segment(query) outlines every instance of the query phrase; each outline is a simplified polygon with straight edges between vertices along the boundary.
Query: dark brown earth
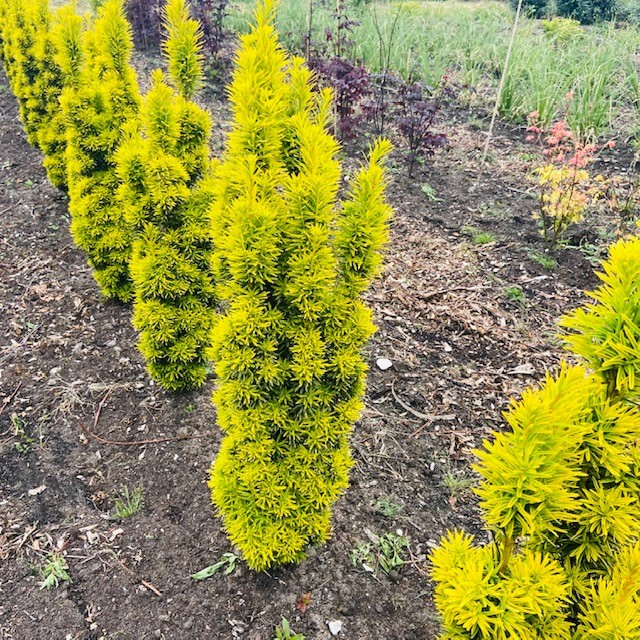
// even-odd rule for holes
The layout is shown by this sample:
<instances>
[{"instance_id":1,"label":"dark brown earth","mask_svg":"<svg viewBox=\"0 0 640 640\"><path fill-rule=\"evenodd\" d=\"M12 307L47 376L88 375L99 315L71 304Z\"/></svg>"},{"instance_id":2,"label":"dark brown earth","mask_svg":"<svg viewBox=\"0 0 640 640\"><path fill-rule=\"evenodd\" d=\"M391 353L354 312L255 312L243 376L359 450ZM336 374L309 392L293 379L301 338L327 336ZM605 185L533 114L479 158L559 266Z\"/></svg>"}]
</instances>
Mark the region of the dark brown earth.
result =
<instances>
[{"instance_id":1,"label":"dark brown earth","mask_svg":"<svg viewBox=\"0 0 640 640\"><path fill-rule=\"evenodd\" d=\"M200 391L179 396L162 391L147 378L130 321L130 308L101 300L83 256L72 244L65 196L47 184L38 151L28 146L18 120L16 105L3 74L0 78L0 418L0 637L7 640L110 639L230 639L271 640L283 615L308 640L331 638L326 621L341 620L344 640L432 640L438 634L426 556L447 528L460 527L479 533L481 525L470 490L472 450L499 425L507 401L557 363L562 353L554 331L557 316L582 300L582 289L593 285L592 265L583 252L572 246L556 253L558 266L551 272L532 260L529 252L546 250L529 215L535 204L524 176L531 167L521 130L499 125L482 179L474 188L484 137L470 111L457 106L444 115L451 146L409 181L398 154L391 174L390 199L396 210L384 275L368 294L380 328L366 353L371 369L365 411L353 435L355 465L350 489L335 507L333 538L299 566L256 575L239 562L236 572L196 582L189 576L232 550L210 506L206 475L220 441L210 397L213 379ZM370 536L400 529L409 537L403 569L388 576L352 565L351 550ZM49 591L39 589L38 569L53 550L64 553L73 582ZM112 519L114 499L126 487L143 489L143 505L139 513L120 521ZM598 219L575 232L574 244L585 238L601 249L611 240L609 220ZM491 232L496 240L478 247L470 241L467 226ZM383 497L402 507L400 513L388 518L376 504ZM526 298L510 300L505 287L520 285ZM384 372L374 365L377 357L391 358L394 367ZM439 200L431 203L420 187L428 181ZM211 99L207 102L215 114L225 113L227 106ZM312 600L304 612L296 603L308 592ZM28 441L16 435L15 424L22 424ZM610 170L624 170L626 159L622 157ZM101 441L87 435L84 428L100 435Z\"/></svg>"}]
</instances>

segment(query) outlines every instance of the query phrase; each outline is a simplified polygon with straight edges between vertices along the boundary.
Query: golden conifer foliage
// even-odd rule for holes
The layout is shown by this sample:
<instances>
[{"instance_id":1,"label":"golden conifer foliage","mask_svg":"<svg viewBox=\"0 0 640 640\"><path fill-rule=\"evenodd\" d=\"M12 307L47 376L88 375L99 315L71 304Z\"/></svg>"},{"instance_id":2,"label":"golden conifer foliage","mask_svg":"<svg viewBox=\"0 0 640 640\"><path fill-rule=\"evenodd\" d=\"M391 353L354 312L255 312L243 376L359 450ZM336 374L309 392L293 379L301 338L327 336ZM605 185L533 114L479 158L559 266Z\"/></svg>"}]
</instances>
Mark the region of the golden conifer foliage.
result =
<instances>
[{"instance_id":1,"label":"golden conifer foliage","mask_svg":"<svg viewBox=\"0 0 640 640\"><path fill-rule=\"evenodd\" d=\"M239 546L250 568L261 570L275 564L299 561L308 545L329 537L331 506L347 486L351 459L347 439L362 407L366 368L360 350L375 329L370 311L359 296L379 270L380 252L387 238L387 223L391 212L384 198L385 183L383 160L390 147L386 141L377 142L367 163L352 180L350 196L341 204L336 200L341 176L337 142L327 131L331 100L330 93L314 94L311 74L301 60L289 57L279 45L273 24L275 3L268 0L259 5L255 27L242 40L230 93L234 114L233 128L215 186L216 197L213 209L216 276L228 312L215 323L212 352L219 384L214 396L220 425L226 434L211 473L212 496L232 541Z\"/></svg>"},{"instance_id":2,"label":"golden conifer foliage","mask_svg":"<svg viewBox=\"0 0 640 640\"><path fill-rule=\"evenodd\" d=\"M150 375L166 389L183 390L199 386L207 376L207 351L215 310L215 291L210 264L212 233L208 210L211 205L211 167L208 158L208 142L211 125L209 114L189 100L201 77L199 36L197 22L190 20L185 0L169 0L166 12L168 39L165 46L173 89L160 70L153 74L152 87L142 103L139 125L131 132L118 152L118 173L122 183L120 194L126 219L135 236L130 267L135 290L134 324L140 332L140 350L146 358Z\"/></svg>"},{"instance_id":3,"label":"golden conifer foliage","mask_svg":"<svg viewBox=\"0 0 640 640\"><path fill-rule=\"evenodd\" d=\"M67 160L72 234L77 245L86 252L96 280L105 296L125 301L131 298L133 289L128 266L131 255L131 232L124 218L117 194L120 183L116 169L116 152L123 139L124 132L129 122L138 116L140 101L137 79L129 61L133 45L130 27L126 20L122 0L108 0L99 10L94 24L81 40L82 54L63 46L76 47L73 38L59 44L59 56L67 59L62 68L68 73L77 74L77 79L63 90L61 101L67 132ZM71 35L63 30L59 34Z\"/></svg>"},{"instance_id":4,"label":"golden conifer foliage","mask_svg":"<svg viewBox=\"0 0 640 640\"><path fill-rule=\"evenodd\" d=\"M564 365L556 377L549 376L539 389L526 391L505 415L511 429L485 444L477 469L483 479L477 491L494 543L482 548L473 547L467 535L451 532L432 556L437 606L443 617L444 637L452 640L510 638L558 638L612 640L633 640L640 637L640 547L640 408L636 402L640 367L640 238L616 242L603 266L602 286L590 295L595 302L564 317L560 324L571 331L565 337L571 349L594 371ZM517 565L526 565L534 555L554 570L550 572L535 568L528 588L512 591L512 574ZM558 567L562 568L564 591L558 589Z\"/></svg>"},{"instance_id":5,"label":"golden conifer foliage","mask_svg":"<svg viewBox=\"0 0 640 640\"><path fill-rule=\"evenodd\" d=\"M81 43L84 26L82 18L78 15L74 3L63 6L54 13L46 30L38 32L37 50L43 65L47 68L53 80L48 84L50 91L47 101L47 118L38 131L38 144L44 155L43 164L50 182L57 187L67 190L68 171L67 162L67 127L64 113L60 105L60 97L65 86L73 86L77 79L82 57Z\"/></svg>"},{"instance_id":6,"label":"golden conifer foliage","mask_svg":"<svg viewBox=\"0 0 640 640\"><path fill-rule=\"evenodd\" d=\"M55 51L51 33L52 21L56 19L49 11L48 0L37 0L31 4L21 0L8 0L4 5L0 22L2 26L3 57L12 89L18 100L21 118L30 143L39 146L45 154L53 151L49 142L49 132L52 127L52 120L60 113L59 100L63 85L63 77L60 69L54 60ZM54 170L50 175L53 185L64 186L65 182L62 175Z\"/></svg>"},{"instance_id":7,"label":"golden conifer foliage","mask_svg":"<svg viewBox=\"0 0 640 640\"><path fill-rule=\"evenodd\" d=\"M628 396L640 393L640 381L636 378L640 363L640 259L640 237L620 241L611 248L609 260L603 264L604 272L598 274L603 284L596 291L589 294L594 302L583 309L578 309L564 318L560 325L570 330L565 337L570 349L583 358L606 380L610 395Z\"/></svg>"},{"instance_id":8,"label":"golden conifer foliage","mask_svg":"<svg viewBox=\"0 0 640 640\"><path fill-rule=\"evenodd\" d=\"M79 47L83 19L78 15L74 4L66 5L53 13L50 12L48 0L36 0L32 3L21 0L1 0L0 5L0 51L13 91L17 98L22 121L30 143L39 147L44 155L43 163L52 184L63 189L67 188L67 164L66 160L67 130L63 112L60 107L60 98L64 86L72 80L72 74L65 70L66 58L71 55L79 59ZM69 37L76 40L70 45Z\"/></svg>"}]
</instances>

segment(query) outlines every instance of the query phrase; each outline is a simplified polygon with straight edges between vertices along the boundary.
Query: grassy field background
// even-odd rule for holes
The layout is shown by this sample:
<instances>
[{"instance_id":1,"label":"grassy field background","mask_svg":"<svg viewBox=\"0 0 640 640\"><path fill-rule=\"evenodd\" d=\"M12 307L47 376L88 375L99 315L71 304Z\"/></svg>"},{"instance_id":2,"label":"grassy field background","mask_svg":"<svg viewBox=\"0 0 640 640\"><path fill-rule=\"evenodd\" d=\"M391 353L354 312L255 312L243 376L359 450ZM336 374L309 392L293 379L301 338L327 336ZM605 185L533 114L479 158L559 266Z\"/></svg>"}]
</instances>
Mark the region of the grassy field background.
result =
<instances>
[{"instance_id":1,"label":"grassy field background","mask_svg":"<svg viewBox=\"0 0 640 640\"><path fill-rule=\"evenodd\" d=\"M519 24L510 65L500 103L500 114L508 120L520 122L532 111L539 111L542 122L547 123L566 112L569 125L583 137L608 135L614 128L625 135L633 134L637 126L636 115L640 93L640 31L634 26L617 26L611 23L590 27L579 27L568 37L546 32L541 21L524 18ZM351 34L355 42L352 55L370 69L381 70L388 52L389 68L403 76L412 75L436 86L445 73L490 99L495 93L503 66L513 23L514 14L506 3L493 1L467 2L451 0L445 2L383 1L355 4L349 15L359 22ZM282 2L278 18L280 31L288 47L301 53L306 30L308 2ZM326 29L333 27L332 6L315 8L313 20L313 35L316 41L323 40ZM234 4L228 23L231 30L245 31L253 2L241 0ZM567 106L566 94L573 92L573 98Z\"/></svg>"}]
</instances>

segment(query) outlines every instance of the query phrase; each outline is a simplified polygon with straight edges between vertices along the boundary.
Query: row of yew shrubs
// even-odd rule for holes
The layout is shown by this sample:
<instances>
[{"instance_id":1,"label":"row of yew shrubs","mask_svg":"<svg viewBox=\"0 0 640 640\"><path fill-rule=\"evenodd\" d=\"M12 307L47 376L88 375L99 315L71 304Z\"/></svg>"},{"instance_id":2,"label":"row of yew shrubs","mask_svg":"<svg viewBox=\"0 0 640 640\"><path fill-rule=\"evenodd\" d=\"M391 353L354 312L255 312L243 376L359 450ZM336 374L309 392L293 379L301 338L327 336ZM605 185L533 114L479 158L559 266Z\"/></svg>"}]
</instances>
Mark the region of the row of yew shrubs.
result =
<instances>
[{"instance_id":1,"label":"row of yew shrubs","mask_svg":"<svg viewBox=\"0 0 640 640\"><path fill-rule=\"evenodd\" d=\"M0 0L0 51L30 142L42 150L49 180L68 192L72 238L85 253L104 296L133 304L133 320L151 376L168 390L192 389L204 382L211 359L218 379L214 398L225 437L211 473L212 496L231 538L254 570L300 559L308 545L329 537L331 505L346 488L351 457L347 438L361 410L367 369L360 350L375 328L362 295L379 269L390 211L385 199L384 159L390 149L386 140L374 144L368 161L352 179L345 199L337 198L342 179L338 144L329 131L332 108L331 91L316 92L312 75L302 60L288 56L277 40L273 0L260 2L253 31L242 39L230 92L234 120L223 157L209 158L210 115L193 101L202 80L202 35L184 0L168 0L164 16L166 36L163 47L168 71L154 70L149 91L143 97L130 60L134 43L123 0L107 0L94 17L81 17L72 4L50 13L47 0Z\"/></svg>"},{"instance_id":2,"label":"row of yew shrubs","mask_svg":"<svg viewBox=\"0 0 640 640\"><path fill-rule=\"evenodd\" d=\"M540 388L527 390L519 402L514 401L505 416L509 429L483 445L476 468L482 479L477 491L491 541L483 546L473 545L473 537L463 532L450 532L432 556L436 606L441 614L446 639L631 640L640 635L640 238L621 240L613 246L600 277L603 283L591 296L594 302L565 316L561 321L567 346L581 362L575 365L563 364L556 376L548 375Z\"/></svg>"},{"instance_id":3,"label":"row of yew shrubs","mask_svg":"<svg viewBox=\"0 0 640 640\"><path fill-rule=\"evenodd\" d=\"M234 122L221 160L208 158L209 115L192 101L202 75L198 31L182 0L170 0L166 11L168 75L156 70L144 99L130 64L131 37L120 0L109 0L92 23L78 16L72 6L50 15L45 1L29 5L22 0L2 0L0 7L2 55L30 142L42 148L50 180L69 191L73 238L86 252L104 294L134 303L134 318L151 374L168 389L190 388L203 382L209 357L213 359L218 381L214 398L225 437L211 473L211 491L230 537L254 570L301 559L306 547L329 537L331 505L346 487L351 459L347 438L361 410L366 368L360 350L375 328L362 295L379 268L390 212L384 198L386 141L375 144L368 163L356 175L344 200L338 201L341 172L336 141L328 132L332 114L331 93L314 93L310 71L280 47L273 25L273 4L261 5L253 30L243 38L230 91ZM564 318L567 344L583 364L566 366L512 405L506 416L510 429L484 445L477 468L483 479L478 491L491 542L477 547L467 533L450 533L432 557L437 603L447 639L636 639L640 628L640 519L638 371L640 367L640 239L621 241L613 247L593 304Z\"/></svg>"}]
</instances>

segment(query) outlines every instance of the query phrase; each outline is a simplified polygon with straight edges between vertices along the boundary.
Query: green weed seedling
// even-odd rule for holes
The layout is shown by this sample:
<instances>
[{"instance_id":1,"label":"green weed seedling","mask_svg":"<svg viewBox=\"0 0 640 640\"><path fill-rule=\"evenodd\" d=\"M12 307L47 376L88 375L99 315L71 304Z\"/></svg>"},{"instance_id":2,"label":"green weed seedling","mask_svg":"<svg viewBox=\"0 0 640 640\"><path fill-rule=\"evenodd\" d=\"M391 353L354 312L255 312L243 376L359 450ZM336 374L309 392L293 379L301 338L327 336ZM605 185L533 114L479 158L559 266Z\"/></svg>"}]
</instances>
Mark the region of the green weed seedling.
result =
<instances>
[{"instance_id":1,"label":"green weed seedling","mask_svg":"<svg viewBox=\"0 0 640 640\"><path fill-rule=\"evenodd\" d=\"M123 487L121 496L115 498L115 506L114 519L121 520L130 517L137 513L140 509L142 504L143 493L141 488L135 488L131 493L127 487Z\"/></svg>"},{"instance_id":2,"label":"green weed seedling","mask_svg":"<svg viewBox=\"0 0 640 640\"><path fill-rule=\"evenodd\" d=\"M489 232L485 232L478 229L472 226L467 225L463 226L461 230L463 234L469 236L473 244L478 245L483 245L491 243L495 241L495 237Z\"/></svg>"},{"instance_id":3,"label":"green weed seedling","mask_svg":"<svg viewBox=\"0 0 640 640\"><path fill-rule=\"evenodd\" d=\"M395 518L401 514L404 508L403 504L394 500L393 496L384 495L378 498L374 504L374 510L384 516L391 519Z\"/></svg>"},{"instance_id":4,"label":"green weed seedling","mask_svg":"<svg viewBox=\"0 0 640 640\"><path fill-rule=\"evenodd\" d=\"M394 569L398 569L404 565L403 555L408 546L408 538L399 531L397 532L389 532L379 536L367 530L371 542L361 542L351 551L350 558L352 565L356 567L361 566L365 571L373 573L378 566L386 575Z\"/></svg>"},{"instance_id":5,"label":"green weed seedling","mask_svg":"<svg viewBox=\"0 0 640 640\"><path fill-rule=\"evenodd\" d=\"M61 582L73 582L67 571L68 566L63 556L58 553L52 553L47 556L46 564L42 568L38 570L43 579L40 584L40 589L46 589L57 588Z\"/></svg>"},{"instance_id":6,"label":"green weed seedling","mask_svg":"<svg viewBox=\"0 0 640 640\"><path fill-rule=\"evenodd\" d=\"M508 285L504 291L506 296L509 301L516 303L522 306L526 303L526 296L523 290L520 286L516 285Z\"/></svg>"},{"instance_id":7,"label":"green weed seedling","mask_svg":"<svg viewBox=\"0 0 640 640\"><path fill-rule=\"evenodd\" d=\"M296 633L292 630L289 622L286 618L282 617L281 623L276 627L275 632L276 634L274 640L305 640L305 636L301 634Z\"/></svg>"},{"instance_id":8,"label":"green weed seedling","mask_svg":"<svg viewBox=\"0 0 640 640\"><path fill-rule=\"evenodd\" d=\"M436 202L441 200L437 196L437 192L434 187L432 187L429 183L425 183L421 185L421 189L422 193L426 196L427 200L431 202Z\"/></svg>"},{"instance_id":9,"label":"green weed seedling","mask_svg":"<svg viewBox=\"0 0 640 640\"><path fill-rule=\"evenodd\" d=\"M475 484L474 478L468 476L455 473L451 469L447 469L442 480L442 484L449 492L452 497L456 497L461 493L473 487Z\"/></svg>"},{"instance_id":10,"label":"green weed seedling","mask_svg":"<svg viewBox=\"0 0 640 640\"><path fill-rule=\"evenodd\" d=\"M479 116L471 115L467 121L467 124L471 129L481 131L485 129L485 123L483 119L478 117Z\"/></svg>"},{"instance_id":11,"label":"green weed seedling","mask_svg":"<svg viewBox=\"0 0 640 640\"><path fill-rule=\"evenodd\" d=\"M221 559L217 562L209 566L202 570L191 575L191 578L197 581L202 581L214 575L222 570L223 575L228 575L235 571L238 558L234 553L228 552L223 554Z\"/></svg>"},{"instance_id":12,"label":"green weed seedling","mask_svg":"<svg viewBox=\"0 0 640 640\"><path fill-rule=\"evenodd\" d=\"M586 241L585 241L580 244L579 249L587 259L594 267L598 267L603 261L603 256L606 252L606 248L601 246L595 245Z\"/></svg>"},{"instance_id":13,"label":"green weed seedling","mask_svg":"<svg viewBox=\"0 0 640 640\"><path fill-rule=\"evenodd\" d=\"M274 640L305 640L305 636L301 634L296 633L291 629L290 624L287 619L283 617L279 626L275 628L276 635Z\"/></svg>"},{"instance_id":14,"label":"green weed seedling","mask_svg":"<svg viewBox=\"0 0 640 640\"><path fill-rule=\"evenodd\" d=\"M545 253L535 250L530 250L526 253L530 259L549 271L553 270L557 265L557 260L551 256Z\"/></svg>"},{"instance_id":15,"label":"green weed seedling","mask_svg":"<svg viewBox=\"0 0 640 640\"><path fill-rule=\"evenodd\" d=\"M408 541L406 537L400 533L389 532L380 537L377 545L378 551L378 563L381 569L388 575L391 570L398 569L404 565L403 555L408 546Z\"/></svg>"},{"instance_id":16,"label":"green weed seedling","mask_svg":"<svg viewBox=\"0 0 640 640\"><path fill-rule=\"evenodd\" d=\"M19 440L14 445L14 449L20 453L27 453L35 442L35 438L31 437L26 433L24 421L16 414L12 414L11 419L14 432L14 436Z\"/></svg>"},{"instance_id":17,"label":"green weed seedling","mask_svg":"<svg viewBox=\"0 0 640 640\"><path fill-rule=\"evenodd\" d=\"M539 156L535 153L531 152L522 152L518 154L519 156L523 161L532 163L537 161Z\"/></svg>"},{"instance_id":18,"label":"green weed seedling","mask_svg":"<svg viewBox=\"0 0 640 640\"><path fill-rule=\"evenodd\" d=\"M350 551L350 559L352 566L362 568L368 572L374 572L374 568L376 563L376 559L373 550L372 543L360 542Z\"/></svg>"}]
</instances>

